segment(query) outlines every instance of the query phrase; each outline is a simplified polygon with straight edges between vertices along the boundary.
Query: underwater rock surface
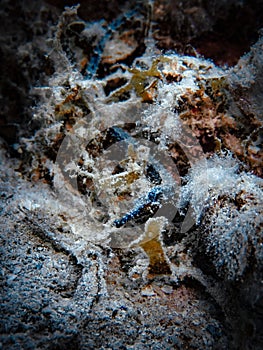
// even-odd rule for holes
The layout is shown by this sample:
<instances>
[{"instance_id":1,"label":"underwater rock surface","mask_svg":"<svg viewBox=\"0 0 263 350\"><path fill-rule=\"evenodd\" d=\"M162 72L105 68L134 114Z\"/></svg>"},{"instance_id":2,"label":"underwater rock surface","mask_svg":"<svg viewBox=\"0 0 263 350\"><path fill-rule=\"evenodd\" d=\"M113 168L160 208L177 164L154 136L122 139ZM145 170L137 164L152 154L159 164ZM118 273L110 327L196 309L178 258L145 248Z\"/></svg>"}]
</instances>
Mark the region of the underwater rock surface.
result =
<instances>
[{"instance_id":1,"label":"underwater rock surface","mask_svg":"<svg viewBox=\"0 0 263 350\"><path fill-rule=\"evenodd\" d=\"M96 9L92 1L80 1L80 5L63 1L15 2L5 0L1 8L5 33L1 38L2 59L1 92L3 104L0 122L0 199L1 254L0 329L0 348L8 349L262 349L263 293L262 286L263 232L262 127L263 61L262 54L263 42L260 30L263 5L261 1L151 1L115 2L101 1Z\"/></svg>"}]
</instances>

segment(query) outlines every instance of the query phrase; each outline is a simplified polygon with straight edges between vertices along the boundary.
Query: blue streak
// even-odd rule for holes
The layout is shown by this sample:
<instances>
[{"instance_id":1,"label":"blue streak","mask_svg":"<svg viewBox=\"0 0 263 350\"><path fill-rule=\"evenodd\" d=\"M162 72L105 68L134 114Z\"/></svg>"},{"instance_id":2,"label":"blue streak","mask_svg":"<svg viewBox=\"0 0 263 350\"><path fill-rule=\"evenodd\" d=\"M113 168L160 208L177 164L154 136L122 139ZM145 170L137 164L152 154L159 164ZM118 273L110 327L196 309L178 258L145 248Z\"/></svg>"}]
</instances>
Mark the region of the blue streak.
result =
<instances>
[{"instance_id":1,"label":"blue streak","mask_svg":"<svg viewBox=\"0 0 263 350\"><path fill-rule=\"evenodd\" d=\"M89 63L87 67L87 78L89 79L93 77L96 73L98 69L102 54L106 43L114 31L120 27L124 21L124 18L129 19L136 13L136 9L134 9L122 15L121 15L109 24L109 28L107 32L97 45L97 46L94 51L94 55L91 58Z\"/></svg>"},{"instance_id":2,"label":"blue streak","mask_svg":"<svg viewBox=\"0 0 263 350\"><path fill-rule=\"evenodd\" d=\"M131 220L139 218L145 208L150 205L149 209L147 208L149 212L149 214L151 213L151 209L153 209L153 206L160 206L161 203L160 200L163 193L163 189L160 185L156 187L152 188L147 194L145 198L140 198L139 200L140 204L134 207L131 211L126 214L120 219L118 219L114 221L114 225L118 228L122 227L124 225Z\"/></svg>"}]
</instances>

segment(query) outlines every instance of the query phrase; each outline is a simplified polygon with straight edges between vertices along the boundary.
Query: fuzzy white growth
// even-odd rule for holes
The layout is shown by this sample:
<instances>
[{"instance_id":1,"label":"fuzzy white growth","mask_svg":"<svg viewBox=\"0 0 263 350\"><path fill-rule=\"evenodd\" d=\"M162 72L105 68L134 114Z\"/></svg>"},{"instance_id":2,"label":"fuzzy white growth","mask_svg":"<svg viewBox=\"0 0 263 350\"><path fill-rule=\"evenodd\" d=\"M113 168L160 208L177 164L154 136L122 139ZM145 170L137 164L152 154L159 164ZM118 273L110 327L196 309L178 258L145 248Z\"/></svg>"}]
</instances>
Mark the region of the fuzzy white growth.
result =
<instances>
[{"instance_id":1,"label":"fuzzy white growth","mask_svg":"<svg viewBox=\"0 0 263 350\"><path fill-rule=\"evenodd\" d=\"M57 198L48 198L43 206L42 199L27 199L29 209L45 207L46 212L67 217L67 224L76 238L82 237L95 243L102 243L125 247L137 239L149 238L154 233L161 231L163 223L160 213L172 220L177 202L177 193L181 190L181 208L190 202L193 209L196 223L200 222L203 212L208 212L210 221L207 225L210 231L206 250L215 256L214 261L218 269L225 267L230 277L240 275L246 266L248 247L248 240L252 242L259 257L261 244L257 244L259 235L255 233L260 224L260 201L262 193L262 182L251 175L237 173L239 165L229 156L215 157L206 162L201 160L204 155L197 139L185 120L181 119L180 108L197 93L206 100L206 85L211 81L217 82L227 73L209 61L201 58L176 55L155 55L154 45L149 46L144 56L136 60L131 68L120 65L115 67L115 72L102 79L88 79L80 73L81 51L75 53L78 63L74 64L68 59L62 47L61 40L64 22L62 17L54 41L53 57L55 64L56 72L49 81L49 85L38 89L42 102L35 111L34 120L41 126L31 139L20 139L22 148L30 153L32 157L31 167L38 170L39 164L54 175L53 184L57 192ZM123 160L114 161L110 154L114 147L102 150L98 148L98 154L95 158L87 152L86 147L92 140L100 140L107 129L116 126L120 127L126 123L133 123L159 136L157 143L147 144L137 140L137 148L131 145ZM151 198L160 205L157 218L149 218L144 233L142 226L136 223L136 228L113 228L112 223L134 212L136 207L148 206ZM187 185L181 188L178 174L167 150L167 146L177 142L184 152L191 166ZM87 25L81 34L88 39L94 38L95 46L108 34L103 22ZM159 204L155 185L145 177L147 163L154 166L162 180L162 198ZM116 79L124 79L125 85L111 92L110 98L116 96L117 102L106 96L105 88L110 81ZM56 160L51 159L42 164L39 156L45 150L56 152L59 146L59 150ZM102 59L106 48L117 44L114 39L109 38L100 54ZM77 178L82 178L82 184L87 186L87 193L79 191ZM122 90L130 97L124 101L117 98ZM124 171L115 174L114 168L120 161ZM67 15L76 15L76 7L67 10ZM120 154L120 142L116 142L115 156ZM234 202L239 195L241 205L237 208ZM235 254L226 261L225 256ZM149 99L152 103L140 103ZM226 198L220 207L220 199ZM144 101L144 92L148 97ZM241 248L243 254L237 254Z\"/></svg>"},{"instance_id":2,"label":"fuzzy white growth","mask_svg":"<svg viewBox=\"0 0 263 350\"><path fill-rule=\"evenodd\" d=\"M261 214L263 205L262 201L263 195L263 180L253 175L244 172L238 173L239 165L229 154L222 157L215 156L207 161L207 168L202 164L196 164L192 169L188 177L188 184L181 189L181 207L190 201L195 213L196 222L200 224L201 216L205 211L209 216L207 244L207 250L208 254L213 256L213 261L220 276L225 274L228 279L236 279L241 277L248 265L248 259L254 249L256 260L262 260L263 256L263 246L259 243L262 232L263 221Z\"/></svg>"},{"instance_id":3,"label":"fuzzy white growth","mask_svg":"<svg viewBox=\"0 0 263 350\"><path fill-rule=\"evenodd\" d=\"M195 213L196 222L199 222L202 212L213 203L221 196L224 194L233 194L233 189L236 185L239 177L236 172L238 168L238 164L230 155L225 158L221 158L216 156L206 161L202 161L193 165L187 177L188 182L186 186L182 187L181 196L181 202L180 206L183 207L190 201Z\"/></svg>"}]
</instances>

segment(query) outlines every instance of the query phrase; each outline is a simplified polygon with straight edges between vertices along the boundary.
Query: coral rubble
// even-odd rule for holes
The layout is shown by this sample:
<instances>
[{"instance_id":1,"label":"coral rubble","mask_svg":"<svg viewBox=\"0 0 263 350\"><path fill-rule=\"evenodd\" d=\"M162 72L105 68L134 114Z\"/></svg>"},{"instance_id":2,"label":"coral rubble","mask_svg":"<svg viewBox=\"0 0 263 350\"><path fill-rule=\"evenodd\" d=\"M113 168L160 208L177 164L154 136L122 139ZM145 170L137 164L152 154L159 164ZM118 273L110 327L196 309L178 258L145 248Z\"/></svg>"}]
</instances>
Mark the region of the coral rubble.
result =
<instances>
[{"instance_id":1,"label":"coral rubble","mask_svg":"<svg viewBox=\"0 0 263 350\"><path fill-rule=\"evenodd\" d=\"M124 3L114 9L108 9L103 18L88 17L89 2L59 10L60 1L54 2L56 8L43 1L36 5L22 4L20 10L26 18L32 16L34 31L31 38L20 42L16 54L21 71L21 87L15 86L14 91L30 91L23 102L24 116L19 129L13 119L15 104L11 101L1 134L6 139L1 142L1 256L3 288L1 294L1 344L5 348L48 348L181 349L219 349L260 348L260 328L262 301L262 190L262 77L262 37L258 40L234 67L221 66L202 56L190 45L201 44L199 37L222 19L222 12L240 8L241 15L248 4L242 1L219 2L215 1L181 4L167 1ZM14 48L10 41L11 31L2 42L4 47L13 52ZM11 3L5 0L6 12L15 9ZM166 26L170 23L177 23L168 35ZM15 79L12 75L6 82L12 85ZM169 51L159 51L170 44Z\"/></svg>"}]
</instances>

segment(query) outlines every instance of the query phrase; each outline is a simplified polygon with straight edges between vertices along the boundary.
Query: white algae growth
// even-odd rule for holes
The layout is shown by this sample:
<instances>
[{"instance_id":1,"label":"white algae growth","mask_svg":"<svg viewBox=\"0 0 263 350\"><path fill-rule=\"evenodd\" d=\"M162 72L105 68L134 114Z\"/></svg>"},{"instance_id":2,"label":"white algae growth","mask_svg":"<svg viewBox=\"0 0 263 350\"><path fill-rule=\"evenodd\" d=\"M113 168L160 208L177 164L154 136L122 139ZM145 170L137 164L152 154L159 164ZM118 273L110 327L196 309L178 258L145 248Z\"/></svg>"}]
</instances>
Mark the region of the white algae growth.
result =
<instances>
[{"instance_id":1,"label":"white algae growth","mask_svg":"<svg viewBox=\"0 0 263 350\"><path fill-rule=\"evenodd\" d=\"M257 97L250 99L252 106L244 103L254 89L262 91L262 81L257 72L263 61L259 57L261 38L234 68L220 67L196 53L195 57L173 51L165 53L159 50L150 17L162 10L161 4L145 3L147 16L138 8L124 12L107 25L105 21L87 22L78 16L81 6L69 7L60 15L57 25L50 26L38 36L48 39L42 47L51 68L29 92L37 98L36 106L30 109L30 127L21 128L12 147L1 142L1 248L3 292L1 298L1 345L6 348L58 349L195 349L235 349L256 344L262 296L262 167L262 120ZM250 329L252 335L239 337L243 329ZM190 8L186 14L201 13L199 8ZM19 57L24 55L25 46L19 48ZM12 148L14 159L7 152Z\"/></svg>"}]
</instances>

